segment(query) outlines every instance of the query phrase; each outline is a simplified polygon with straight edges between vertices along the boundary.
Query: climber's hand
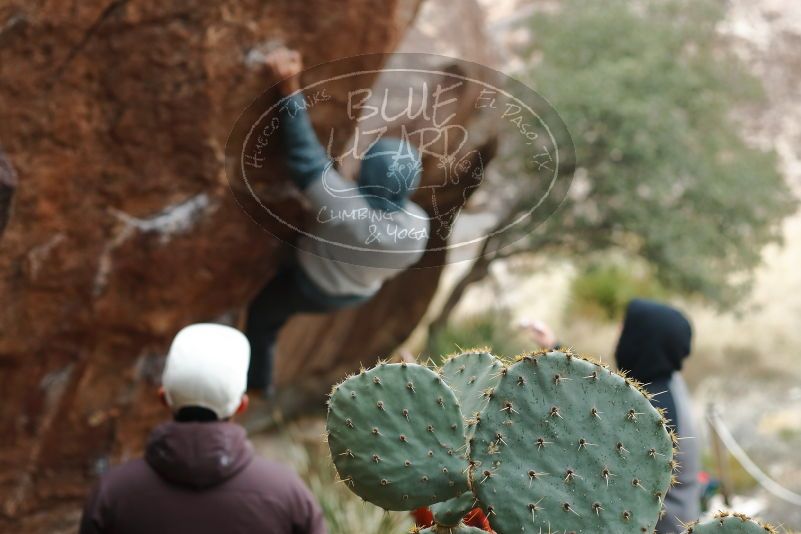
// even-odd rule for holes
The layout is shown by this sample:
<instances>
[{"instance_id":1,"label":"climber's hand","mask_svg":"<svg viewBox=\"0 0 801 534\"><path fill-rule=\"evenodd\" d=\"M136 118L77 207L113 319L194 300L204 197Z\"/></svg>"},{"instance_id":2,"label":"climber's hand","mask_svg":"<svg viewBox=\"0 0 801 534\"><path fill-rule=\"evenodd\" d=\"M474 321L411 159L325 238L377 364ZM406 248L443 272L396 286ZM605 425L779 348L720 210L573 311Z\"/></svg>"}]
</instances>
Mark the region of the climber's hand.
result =
<instances>
[{"instance_id":1,"label":"climber's hand","mask_svg":"<svg viewBox=\"0 0 801 534\"><path fill-rule=\"evenodd\" d=\"M554 331L545 323L539 320L523 319L519 324L520 328L529 333L534 340L541 348L550 350L555 348L557 341Z\"/></svg>"},{"instance_id":2,"label":"climber's hand","mask_svg":"<svg viewBox=\"0 0 801 534\"><path fill-rule=\"evenodd\" d=\"M298 51L285 48L280 48L271 52L264 57L264 63L269 73L275 81L279 81L279 91L285 96L300 90L300 81L299 76L302 69L302 59L301 55Z\"/></svg>"},{"instance_id":3,"label":"climber's hand","mask_svg":"<svg viewBox=\"0 0 801 534\"><path fill-rule=\"evenodd\" d=\"M401 363L417 363L417 360L411 352L407 349L401 349L397 356L397 360Z\"/></svg>"}]
</instances>

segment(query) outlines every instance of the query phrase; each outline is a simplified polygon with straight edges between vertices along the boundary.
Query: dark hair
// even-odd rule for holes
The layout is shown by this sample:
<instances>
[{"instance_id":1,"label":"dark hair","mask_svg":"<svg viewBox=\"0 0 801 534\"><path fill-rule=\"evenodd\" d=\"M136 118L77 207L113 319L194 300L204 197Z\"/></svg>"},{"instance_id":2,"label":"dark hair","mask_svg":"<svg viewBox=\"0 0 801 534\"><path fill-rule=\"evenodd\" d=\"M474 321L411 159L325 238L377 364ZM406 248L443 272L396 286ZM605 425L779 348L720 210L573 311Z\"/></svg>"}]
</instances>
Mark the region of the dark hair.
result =
<instances>
[{"instance_id":1,"label":"dark hair","mask_svg":"<svg viewBox=\"0 0 801 534\"><path fill-rule=\"evenodd\" d=\"M215 412L207 408L196 406L187 406L181 408L174 413L174 420L177 422L214 422L219 420Z\"/></svg>"}]
</instances>

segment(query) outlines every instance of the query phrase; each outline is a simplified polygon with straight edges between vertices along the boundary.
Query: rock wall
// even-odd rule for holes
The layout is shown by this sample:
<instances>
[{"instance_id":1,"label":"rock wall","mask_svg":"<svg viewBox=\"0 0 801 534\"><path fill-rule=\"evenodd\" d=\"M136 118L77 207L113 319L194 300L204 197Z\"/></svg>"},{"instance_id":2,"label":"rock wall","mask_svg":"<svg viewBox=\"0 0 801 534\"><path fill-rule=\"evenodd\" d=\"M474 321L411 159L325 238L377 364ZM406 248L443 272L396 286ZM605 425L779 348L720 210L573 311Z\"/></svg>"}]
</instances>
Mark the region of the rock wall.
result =
<instances>
[{"instance_id":1,"label":"rock wall","mask_svg":"<svg viewBox=\"0 0 801 534\"><path fill-rule=\"evenodd\" d=\"M0 141L19 176L14 208L0 244L0 430L0 530L13 523L15 531L57 531L61 502L73 511L92 477L113 462L138 454L147 429L162 416L153 396L168 342L180 326L240 309L276 267L280 243L251 222L231 198L223 170L224 146L229 129L242 109L264 89L265 81L244 66L244 57L252 47L278 41L301 50L308 65L340 57L393 50L417 11L419 0L274 0L270 1L132 0L4 0L0 5ZM274 202L289 218L300 211L295 192L288 184ZM3 171L0 195L5 200L11 182Z\"/></svg>"},{"instance_id":2,"label":"rock wall","mask_svg":"<svg viewBox=\"0 0 801 534\"><path fill-rule=\"evenodd\" d=\"M186 323L235 317L275 269L286 247L254 224L232 199L224 172L224 145L234 119L265 87L265 81L244 65L252 47L283 43L301 50L308 65L341 57L394 50L417 11L421 0L227 0L215 3L198 0L3 0L0 4L0 140L19 177L12 213L0 243L0 458L0 529L18 532L72 532L88 483L109 465L138 455L150 427L164 415L154 396L169 339ZM297 406L296 399L316 400L341 373L389 352L412 331L436 289L444 252L427 253L417 267L392 280L371 303L325 317L300 317L289 324L280 341L279 378L284 408ZM292 222L302 221L303 211L297 192L280 174L271 207ZM5 165L0 165L0 215L5 215L14 182ZM439 196L440 209L462 205L464 184ZM316 127L336 127L329 117L311 114ZM488 137L480 148L485 162L491 158L494 145ZM468 122L472 111L460 108L459 121ZM365 68L375 67L376 56L364 56Z\"/></svg>"}]
</instances>

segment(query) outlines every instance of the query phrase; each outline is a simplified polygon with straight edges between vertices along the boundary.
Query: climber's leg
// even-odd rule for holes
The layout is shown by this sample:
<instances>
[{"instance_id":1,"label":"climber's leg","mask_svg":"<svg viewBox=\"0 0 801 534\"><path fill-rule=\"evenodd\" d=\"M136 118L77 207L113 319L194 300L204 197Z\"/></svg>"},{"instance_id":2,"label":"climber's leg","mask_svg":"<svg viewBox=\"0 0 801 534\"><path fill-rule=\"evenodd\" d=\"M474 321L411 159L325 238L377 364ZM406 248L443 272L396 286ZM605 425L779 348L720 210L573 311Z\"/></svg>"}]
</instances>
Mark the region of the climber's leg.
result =
<instances>
[{"instance_id":1,"label":"climber's leg","mask_svg":"<svg viewBox=\"0 0 801 534\"><path fill-rule=\"evenodd\" d=\"M319 290L298 265L293 265L283 270L271 280L252 302L249 308L246 329L246 334L251 344L251 359L248 377L248 388L268 391L272 383L272 372L275 355L275 347L279 331L292 316L299 313L326 313L357 305L365 301L367 297L357 296L330 296Z\"/></svg>"},{"instance_id":2,"label":"climber's leg","mask_svg":"<svg viewBox=\"0 0 801 534\"><path fill-rule=\"evenodd\" d=\"M264 390L271 384L272 366L272 355L277 337L280 330L293 314L297 313L297 290L294 286L292 273L292 269L285 269L272 278L251 303L249 307L245 332L250 342L251 348L251 357L248 375L248 388Z\"/></svg>"}]
</instances>

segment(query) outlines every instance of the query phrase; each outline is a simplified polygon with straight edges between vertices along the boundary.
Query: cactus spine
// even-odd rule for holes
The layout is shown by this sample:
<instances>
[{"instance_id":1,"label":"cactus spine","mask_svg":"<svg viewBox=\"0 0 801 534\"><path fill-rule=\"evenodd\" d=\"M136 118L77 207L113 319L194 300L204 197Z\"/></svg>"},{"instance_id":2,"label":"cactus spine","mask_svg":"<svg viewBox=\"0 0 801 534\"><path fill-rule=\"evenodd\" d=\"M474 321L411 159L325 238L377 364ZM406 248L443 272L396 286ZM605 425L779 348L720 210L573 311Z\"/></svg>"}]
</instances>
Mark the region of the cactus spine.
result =
<instances>
[{"instance_id":1,"label":"cactus spine","mask_svg":"<svg viewBox=\"0 0 801 534\"><path fill-rule=\"evenodd\" d=\"M744 514L736 513L720 512L712 519L703 523L697 522L687 525L686 534L776 534L778 531L771 525L758 522Z\"/></svg>"}]
</instances>

